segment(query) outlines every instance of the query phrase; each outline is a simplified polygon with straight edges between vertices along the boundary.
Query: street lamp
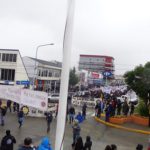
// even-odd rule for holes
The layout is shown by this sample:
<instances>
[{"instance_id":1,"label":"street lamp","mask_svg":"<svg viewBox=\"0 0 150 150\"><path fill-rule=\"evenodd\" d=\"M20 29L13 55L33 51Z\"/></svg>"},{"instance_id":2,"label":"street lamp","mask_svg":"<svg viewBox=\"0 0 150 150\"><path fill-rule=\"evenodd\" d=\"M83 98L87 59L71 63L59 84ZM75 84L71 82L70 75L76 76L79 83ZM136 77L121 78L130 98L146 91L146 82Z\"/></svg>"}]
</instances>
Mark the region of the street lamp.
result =
<instances>
[{"instance_id":1,"label":"street lamp","mask_svg":"<svg viewBox=\"0 0 150 150\"><path fill-rule=\"evenodd\" d=\"M37 56L39 48L51 45L54 45L54 43L50 43L46 44L38 45L36 48L36 53L35 58L36 59L37 59ZM33 89L34 89L36 77L37 76L36 71L36 61L37 60L35 60L34 68L33 82Z\"/></svg>"}]
</instances>

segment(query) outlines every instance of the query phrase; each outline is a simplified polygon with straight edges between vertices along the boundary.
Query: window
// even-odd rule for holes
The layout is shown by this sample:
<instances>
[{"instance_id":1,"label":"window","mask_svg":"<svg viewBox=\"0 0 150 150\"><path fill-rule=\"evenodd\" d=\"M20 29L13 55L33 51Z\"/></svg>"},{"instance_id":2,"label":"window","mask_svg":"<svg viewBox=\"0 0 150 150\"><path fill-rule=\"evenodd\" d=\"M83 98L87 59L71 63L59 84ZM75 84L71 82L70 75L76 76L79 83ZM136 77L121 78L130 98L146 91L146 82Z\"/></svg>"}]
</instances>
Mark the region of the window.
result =
<instances>
[{"instance_id":1,"label":"window","mask_svg":"<svg viewBox=\"0 0 150 150\"><path fill-rule=\"evenodd\" d=\"M9 54L5 54L6 56L5 57L5 61L7 61L8 63L9 59Z\"/></svg>"},{"instance_id":2,"label":"window","mask_svg":"<svg viewBox=\"0 0 150 150\"><path fill-rule=\"evenodd\" d=\"M38 76L41 76L41 70L38 70Z\"/></svg>"},{"instance_id":3,"label":"window","mask_svg":"<svg viewBox=\"0 0 150 150\"><path fill-rule=\"evenodd\" d=\"M5 55L7 54L3 54L2 57L2 61L5 61Z\"/></svg>"},{"instance_id":4,"label":"window","mask_svg":"<svg viewBox=\"0 0 150 150\"><path fill-rule=\"evenodd\" d=\"M17 58L17 54L13 54L13 62L16 62Z\"/></svg>"},{"instance_id":5,"label":"window","mask_svg":"<svg viewBox=\"0 0 150 150\"><path fill-rule=\"evenodd\" d=\"M9 54L3 53L2 56L2 61L9 62L16 62L17 60L17 54Z\"/></svg>"},{"instance_id":6,"label":"window","mask_svg":"<svg viewBox=\"0 0 150 150\"><path fill-rule=\"evenodd\" d=\"M48 76L51 77L53 76L51 75L53 75L51 71L49 71Z\"/></svg>"},{"instance_id":7,"label":"window","mask_svg":"<svg viewBox=\"0 0 150 150\"><path fill-rule=\"evenodd\" d=\"M13 69L1 69L1 80L3 80L14 81L15 77L15 70Z\"/></svg>"}]
</instances>

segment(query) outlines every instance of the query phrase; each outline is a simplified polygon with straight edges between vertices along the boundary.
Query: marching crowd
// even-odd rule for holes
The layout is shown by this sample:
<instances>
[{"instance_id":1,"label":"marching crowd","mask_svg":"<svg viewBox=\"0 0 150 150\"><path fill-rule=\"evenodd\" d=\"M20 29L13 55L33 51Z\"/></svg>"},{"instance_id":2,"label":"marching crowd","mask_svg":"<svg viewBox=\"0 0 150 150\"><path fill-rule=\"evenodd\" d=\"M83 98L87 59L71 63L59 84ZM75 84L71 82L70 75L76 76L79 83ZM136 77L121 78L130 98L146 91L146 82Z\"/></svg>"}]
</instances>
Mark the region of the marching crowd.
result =
<instances>
[{"instance_id":1,"label":"marching crowd","mask_svg":"<svg viewBox=\"0 0 150 150\"><path fill-rule=\"evenodd\" d=\"M117 100L118 93L120 94L121 92L113 93L107 94L109 93L104 93L100 91L97 92L93 94L98 96L100 96L100 100L97 103L95 107L95 114L97 117L101 117L101 113L105 112L105 121L109 121L109 117L122 114L126 116L130 113L131 116L134 112L134 103L128 103L128 101L126 98L124 102L122 102L119 100ZM72 105L68 108L67 109L67 116L66 121L68 121L72 128L72 149L75 150L91 150L92 148L92 142L91 138L88 134L84 143L83 140L80 134L80 132L82 132L80 125L86 118L86 116L87 106L85 102L82 107L82 112L78 112L76 116L76 114L74 106ZM6 125L5 124L5 116L8 110L12 113L11 106L13 106L13 112L17 112L19 127L20 128L22 127L24 120L24 114L22 108L19 108L19 104L15 103L12 104L12 102L8 100L6 106L2 106L2 102L0 100L0 121L2 126ZM52 150L52 148L50 140L48 137L44 137L41 141L41 144L35 146L33 143L32 138L28 137L27 136L24 140L24 144L18 147L18 150ZM17 141L13 135L12 137L10 130L6 130L6 134L2 139L1 141L0 150L13 150L13 146L16 142ZM50 126L52 122L53 118L53 116L51 112L47 112L44 114L46 119L47 125L47 132L50 132ZM117 146L114 144L110 145L107 145L104 150L117 150ZM136 150L143 150L143 145L139 144L138 144L136 148ZM56 110L56 116L54 117L57 117L57 112ZM124 93L121 94L125 94L125 90Z\"/></svg>"}]
</instances>

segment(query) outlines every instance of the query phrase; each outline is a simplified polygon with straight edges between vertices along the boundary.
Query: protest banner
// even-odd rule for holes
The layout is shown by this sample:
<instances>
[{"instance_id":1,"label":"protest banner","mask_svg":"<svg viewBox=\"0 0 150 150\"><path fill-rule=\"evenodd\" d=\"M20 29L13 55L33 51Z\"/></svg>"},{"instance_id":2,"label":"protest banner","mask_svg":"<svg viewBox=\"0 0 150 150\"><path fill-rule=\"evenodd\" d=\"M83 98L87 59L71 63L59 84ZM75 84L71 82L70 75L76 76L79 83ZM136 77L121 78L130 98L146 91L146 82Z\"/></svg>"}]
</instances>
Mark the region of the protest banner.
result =
<instances>
[{"instance_id":1,"label":"protest banner","mask_svg":"<svg viewBox=\"0 0 150 150\"><path fill-rule=\"evenodd\" d=\"M10 100L17 103L20 103L21 97L21 89L19 87L11 86L4 85L0 85L0 98L4 100Z\"/></svg>"},{"instance_id":2,"label":"protest banner","mask_svg":"<svg viewBox=\"0 0 150 150\"><path fill-rule=\"evenodd\" d=\"M47 110L48 104L48 94L44 92L38 91L34 91L26 89L22 89L21 92L21 104L29 106L34 108L38 108L39 110L43 110L43 111Z\"/></svg>"}]
</instances>

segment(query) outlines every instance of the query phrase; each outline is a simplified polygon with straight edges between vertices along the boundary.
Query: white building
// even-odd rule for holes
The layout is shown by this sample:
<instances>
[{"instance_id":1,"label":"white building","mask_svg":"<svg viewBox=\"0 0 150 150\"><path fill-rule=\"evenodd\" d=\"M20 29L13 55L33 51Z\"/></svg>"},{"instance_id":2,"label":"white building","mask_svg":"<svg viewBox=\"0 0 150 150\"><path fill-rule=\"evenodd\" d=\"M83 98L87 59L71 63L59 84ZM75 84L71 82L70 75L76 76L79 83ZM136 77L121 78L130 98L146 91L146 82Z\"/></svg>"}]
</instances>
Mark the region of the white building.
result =
<instances>
[{"instance_id":1,"label":"white building","mask_svg":"<svg viewBox=\"0 0 150 150\"><path fill-rule=\"evenodd\" d=\"M26 69L25 70L24 64L22 60L21 54L20 54L19 50L11 49L0 49L0 84L9 85L15 85L19 82L25 83L26 81L26 84L29 80ZM20 83L19 85L21 85Z\"/></svg>"},{"instance_id":2,"label":"white building","mask_svg":"<svg viewBox=\"0 0 150 150\"><path fill-rule=\"evenodd\" d=\"M35 80L35 89L39 90L43 90L49 92L57 92L59 91L60 83L61 73L62 63L55 61L46 61L29 57L23 57L23 59L29 78L31 83L32 82ZM36 70L35 67L35 63L36 65Z\"/></svg>"}]
</instances>

